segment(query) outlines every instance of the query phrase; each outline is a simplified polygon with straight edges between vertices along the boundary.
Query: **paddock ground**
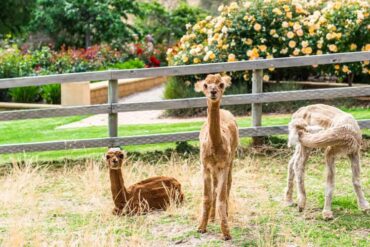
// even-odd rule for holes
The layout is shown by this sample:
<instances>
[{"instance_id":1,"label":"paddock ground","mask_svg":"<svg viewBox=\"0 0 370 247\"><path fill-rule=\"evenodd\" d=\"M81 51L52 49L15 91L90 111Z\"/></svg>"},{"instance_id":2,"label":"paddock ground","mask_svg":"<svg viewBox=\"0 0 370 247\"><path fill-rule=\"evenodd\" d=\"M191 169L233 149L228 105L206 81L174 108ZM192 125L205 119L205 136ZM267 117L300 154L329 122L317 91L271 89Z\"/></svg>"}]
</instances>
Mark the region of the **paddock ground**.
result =
<instances>
[{"instance_id":1,"label":"paddock ground","mask_svg":"<svg viewBox=\"0 0 370 247\"><path fill-rule=\"evenodd\" d=\"M286 168L291 152L287 149L269 149L257 152L250 151L235 161L233 173L233 182L231 194L230 223L233 241L222 242L218 223L211 223L206 234L202 235L196 232L196 228L201 209L202 185L199 157L193 156L182 158L175 154L168 158L163 158L152 164L138 160L129 162L124 168L125 184L129 185L150 176L161 175L175 176L182 183L186 198L185 203L179 207L171 206L167 212L156 212L141 216L129 217L117 217L110 214L113 205L110 193L108 171L102 159L95 159L78 162L65 162L58 167L33 164L14 165L10 168L4 168L0 177L0 246L199 246L370 246L370 216L364 214L358 210L351 182L350 166L346 159L340 159L337 163L336 189L334 194L333 207L335 219L331 221L324 221L321 216L324 197L324 173L323 156L319 153L314 154L309 161L306 176L306 188L308 196L308 204L304 213L299 213L296 208L285 207L282 201L286 177ZM362 154L362 182L367 199L370 200L370 151L368 147Z\"/></svg>"}]
</instances>

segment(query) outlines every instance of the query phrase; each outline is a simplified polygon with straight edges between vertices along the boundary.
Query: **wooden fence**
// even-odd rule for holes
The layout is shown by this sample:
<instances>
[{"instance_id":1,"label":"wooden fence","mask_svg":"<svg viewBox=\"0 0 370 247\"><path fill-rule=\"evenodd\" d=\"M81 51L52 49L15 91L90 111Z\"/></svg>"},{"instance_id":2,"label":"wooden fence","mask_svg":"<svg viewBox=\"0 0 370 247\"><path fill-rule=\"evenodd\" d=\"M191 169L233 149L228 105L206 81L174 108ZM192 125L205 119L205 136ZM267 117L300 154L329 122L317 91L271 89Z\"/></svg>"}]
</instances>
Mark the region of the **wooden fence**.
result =
<instances>
[{"instance_id":1,"label":"wooden fence","mask_svg":"<svg viewBox=\"0 0 370 247\"><path fill-rule=\"evenodd\" d=\"M165 100L152 102L130 103L118 103L117 79L184 75L205 74L219 72L253 70L252 87L252 94L247 94L223 96L222 105L252 104L252 128L240 128L240 135L255 137L287 133L287 126L277 126L261 127L262 113L262 103L317 99L325 99L353 97L370 95L370 86L311 90L282 92L262 93L262 79L263 69L272 68L282 68L315 65L344 63L364 61L370 60L370 52L353 52L351 53L343 53L309 56L268 59L248 61L165 67L157 68L125 70L115 70L42 76L5 79L0 79L0 88L7 88L56 83L65 83L98 80L109 80L108 103L99 105L67 107L48 109L10 111L0 112L0 121L79 115L98 114L105 113L109 114L108 126L109 130L109 137L93 139L59 141L36 143L28 143L0 145L0 153L10 153L84 148L101 147L106 147L192 140L197 139L199 132L191 132L168 134L138 136L118 137L118 112L150 110L160 110L202 107L206 106L206 101L204 97L173 100ZM359 121L361 128L370 128L370 120Z\"/></svg>"}]
</instances>

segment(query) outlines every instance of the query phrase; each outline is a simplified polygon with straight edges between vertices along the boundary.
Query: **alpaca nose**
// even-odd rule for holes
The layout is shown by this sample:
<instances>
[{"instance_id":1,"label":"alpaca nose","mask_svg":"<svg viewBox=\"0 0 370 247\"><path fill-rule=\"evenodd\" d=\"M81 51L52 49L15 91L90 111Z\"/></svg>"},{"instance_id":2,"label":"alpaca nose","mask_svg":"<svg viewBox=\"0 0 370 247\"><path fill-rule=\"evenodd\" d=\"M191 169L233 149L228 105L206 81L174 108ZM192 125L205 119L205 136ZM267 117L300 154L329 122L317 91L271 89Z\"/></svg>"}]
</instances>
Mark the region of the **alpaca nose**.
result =
<instances>
[{"instance_id":1,"label":"alpaca nose","mask_svg":"<svg viewBox=\"0 0 370 247\"><path fill-rule=\"evenodd\" d=\"M211 95L214 96L217 94L217 91L211 91Z\"/></svg>"}]
</instances>

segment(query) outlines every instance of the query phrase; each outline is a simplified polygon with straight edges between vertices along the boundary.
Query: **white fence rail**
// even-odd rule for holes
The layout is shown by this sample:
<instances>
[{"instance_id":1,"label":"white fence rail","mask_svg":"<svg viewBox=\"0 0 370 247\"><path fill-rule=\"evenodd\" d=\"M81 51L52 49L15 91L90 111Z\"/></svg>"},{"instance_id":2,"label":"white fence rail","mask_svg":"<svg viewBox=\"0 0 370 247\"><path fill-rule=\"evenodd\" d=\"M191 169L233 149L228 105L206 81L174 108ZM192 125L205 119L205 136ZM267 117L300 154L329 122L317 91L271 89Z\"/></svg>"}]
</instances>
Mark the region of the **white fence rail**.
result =
<instances>
[{"instance_id":1,"label":"white fence rail","mask_svg":"<svg viewBox=\"0 0 370 247\"><path fill-rule=\"evenodd\" d=\"M200 107L206 106L206 98L195 98L135 103L118 103L117 86L117 79L138 78L146 77L203 74L230 71L253 70L254 87L262 84L261 74L263 69L270 68L281 68L325 64L356 62L370 60L370 52L354 52L309 56L282 58L235 62L166 67L157 68L126 70L116 70L97 72L91 72L5 79L0 79L0 88L7 88L36 85L42 85L54 83L63 83L96 80L109 80L109 99L107 104L88 106L65 107L52 109L26 110L0 112L0 121L5 121L21 119L30 119L63 116L98 114L105 113L109 114L109 137L83 140L72 140L36 143L28 143L0 145L0 153L8 153L70 149L144 144L191 140L197 139L198 132L122 137L118 137L118 112L176 109ZM260 127L262 115L261 103L319 99L329 99L336 98L366 96L370 95L370 86L357 87L281 92L261 93L261 88L252 90L257 93L237 95L223 96L223 105L252 104L253 114L253 128L240 128L240 135L255 137L287 133L287 126L278 126ZM359 121L361 128L370 128L370 120Z\"/></svg>"}]
</instances>

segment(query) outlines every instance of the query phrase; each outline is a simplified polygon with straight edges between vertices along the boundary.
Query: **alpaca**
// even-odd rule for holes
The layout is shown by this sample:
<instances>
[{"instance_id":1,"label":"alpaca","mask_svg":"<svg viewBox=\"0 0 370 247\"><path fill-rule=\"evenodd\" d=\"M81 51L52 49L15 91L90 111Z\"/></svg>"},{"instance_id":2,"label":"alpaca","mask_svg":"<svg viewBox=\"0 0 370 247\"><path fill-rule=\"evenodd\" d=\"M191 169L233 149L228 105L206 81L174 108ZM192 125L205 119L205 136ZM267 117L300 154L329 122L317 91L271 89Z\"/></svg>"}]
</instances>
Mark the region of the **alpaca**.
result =
<instances>
[{"instance_id":1,"label":"alpaca","mask_svg":"<svg viewBox=\"0 0 370 247\"><path fill-rule=\"evenodd\" d=\"M209 218L214 221L215 216L216 202L217 200L217 210L221 220L221 228L224 240L229 240L231 237L228 225L228 203L232 179L232 166L233 162L239 142L239 137L238 128L234 116L228 111L224 110L220 110L221 99L225 89L231 85L231 78L227 76L221 77L221 74L208 75L205 80L200 81L195 84L195 91L204 93L207 99L208 110L207 111L207 121L203 126L199 134L200 144L200 154L203 171L204 187L203 207L200 224L197 231L205 234Z\"/></svg>"},{"instance_id":2,"label":"alpaca","mask_svg":"<svg viewBox=\"0 0 370 247\"><path fill-rule=\"evenodd\" d=\"M167 208L171 201L177 203L177 204L182 203L184 196L181 189L181 185L175 178L162 176L153 177L132 185L128 188L125 187L121 168L125 160L125 155L119 148L110 148L106 154L106 159L109 170L112 195L115 207L113 210L113 214L117 215L130 214L141 214L156 209L160 209L164 210Z\"/></svg>"},{"instance_id":3,"label":"alpaca","mask_svg":"<svg viewBox=\"0 0 370 247\"><path fill-rule=\"evenodd\" d=\"M289 124L289 139L288 146L295 145L295 151L288 165L288 180L285 198L288 205L293 205L292 197L294 176L296 176L296 181L298 193L298 207L300 212L304 210L306 203L306 196L304 184L304 177L305 165L312 148L326 148L325 153L325 157L327 174L324 209L322 213L325 220L333 219L333 214L331 208L334 185L335 166L334 162L336 157L340 154L347 155L351 163L352 171L352 180L359 208L366 212L370 210L369 204L365 199L360 180L360 151L362 140L362 134L357 122L353 116L334 107L322 104L316 104L300 108L293 114L291 122Z\"/></svg>"}]
</instances>

